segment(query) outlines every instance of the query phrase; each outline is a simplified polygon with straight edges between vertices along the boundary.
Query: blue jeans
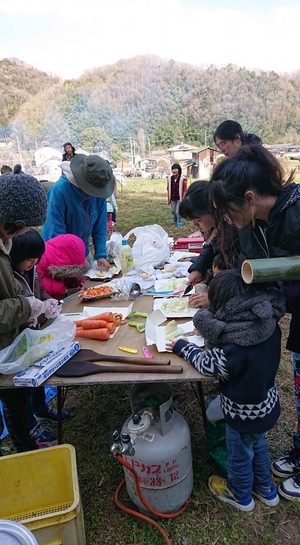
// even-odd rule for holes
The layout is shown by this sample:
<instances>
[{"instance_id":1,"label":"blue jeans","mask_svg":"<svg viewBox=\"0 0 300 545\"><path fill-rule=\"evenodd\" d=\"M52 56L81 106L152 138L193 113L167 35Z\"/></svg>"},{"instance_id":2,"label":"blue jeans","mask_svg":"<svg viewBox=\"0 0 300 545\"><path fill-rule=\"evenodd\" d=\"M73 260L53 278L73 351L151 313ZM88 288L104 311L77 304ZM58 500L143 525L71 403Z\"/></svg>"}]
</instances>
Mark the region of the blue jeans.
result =
<instances>
[{"instance_id":1,"label":"blue jeans","mask_svg":"<svg viewBox=\"0 0 300 545\"><path fill-rule=\"evenodd\" d=\"M180 218L179 212L180 200L175 200L177 201L171 200L170 204L170 208L173 215L177 220L177 221L181 221L181 216Z\"/></svg>"},{"instance_id":2,"label":"blue jeans","mask_svg":"<svg viewBox=\"0 0 300 545\"><path fill-rule=\"evenodd\" d=\"M257 434L241 433L226 425L226 438L228 454L228 471L227 484L230 489L238 500L248 499L252 494L252 489L258 490L263 492L269 490L273 484L270 469L271 462L266 441L265 434Z\"/></svg>"}]
</instances>

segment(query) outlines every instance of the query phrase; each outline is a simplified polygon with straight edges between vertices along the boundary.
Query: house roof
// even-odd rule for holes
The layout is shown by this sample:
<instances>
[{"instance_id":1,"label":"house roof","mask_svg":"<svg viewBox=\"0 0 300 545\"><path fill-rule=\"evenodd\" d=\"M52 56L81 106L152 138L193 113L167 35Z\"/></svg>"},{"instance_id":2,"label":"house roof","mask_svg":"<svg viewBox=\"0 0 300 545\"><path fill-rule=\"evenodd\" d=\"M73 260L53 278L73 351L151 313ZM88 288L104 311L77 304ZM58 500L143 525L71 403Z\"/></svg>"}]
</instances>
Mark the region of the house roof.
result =
<instances>
[{"instance_id":1,"label":"house roof","mask_svg":"<svg viewBox=\"0 0 300 545\"><path fill-rule=\"evenodd\" d=\"M168 149L167 151L170 152L182 151L183 152L196 150L197 149L196 146L189 145L181 143L181 144L174 147Z\"/></svg>"}]
</instances>

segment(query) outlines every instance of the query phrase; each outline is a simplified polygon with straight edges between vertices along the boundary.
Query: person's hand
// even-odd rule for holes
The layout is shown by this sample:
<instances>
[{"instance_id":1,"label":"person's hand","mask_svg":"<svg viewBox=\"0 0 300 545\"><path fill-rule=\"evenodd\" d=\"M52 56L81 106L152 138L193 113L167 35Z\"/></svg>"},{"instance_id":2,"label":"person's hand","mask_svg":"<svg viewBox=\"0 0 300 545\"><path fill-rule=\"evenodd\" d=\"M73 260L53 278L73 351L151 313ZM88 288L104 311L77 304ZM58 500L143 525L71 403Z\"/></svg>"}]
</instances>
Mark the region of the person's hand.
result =
<instances>
[{"instance_id":1,"label":"person's hand","mask_svg":"<svg viewBox=\"0 0 300 545\"><path fill-rule=\"evenodd\" d=\"M33 319L37 318L40 314L44 313L44 302L40 300L33 296L28 296L27 299L30 305L31 309L31 313L29 322Z\"/></svg>"},{"instance_id":2,"label":"person's hand","mask_svg":"<svg viewBox=\"0 0 300 545\"><path fill-rule=\"evenodd\" d=\"M97 261L97 265L100 267L104 267L107 272L111 267L110 263L104 258L99 258Z\"/></svg>"},{"instance_id":3,"label":"person's hand","mask_svg":"<svg viewBox=\"0 0 300 545\"><path fill-rule=\"evenodd\" d=\"M194 286L194 285L203 281L204 279L202 273L196 270L190 273L188 279L188 283Z\"/></svg>"},{"instance_id":4,"label":"person's hand","mask_svg":"<svg viewBox=\"0 0 300 545\"><path fill-rule=\"evenodd\" d=\"M189 306L193 308L208 308L209 306L208 292L201 292L200 293L196 293L189 296Z\"/></svg>"},{"instance_id":5,"label":"person's hand","mask_svg":"<svg viewBox=\"0 0 300 545\"><path fill-rule=\"evenodd\" d=\"M175 345L175 341L168 341L165 346L166 350L170 352L172 352L173 348Z\"/></svg>"},{"instance_id":6,"label":"person's hand","mask_svg":"<svg viewBox=\"0 0 300 545\"><path fill-rule=\"evenodd\" d=\"M47 300L43 301L44 305L44 313L46 318L49 319L53 319L57 317L60 313L63 305L59 305L57 300L52 298Z\"/></svg>"}]
</instances>

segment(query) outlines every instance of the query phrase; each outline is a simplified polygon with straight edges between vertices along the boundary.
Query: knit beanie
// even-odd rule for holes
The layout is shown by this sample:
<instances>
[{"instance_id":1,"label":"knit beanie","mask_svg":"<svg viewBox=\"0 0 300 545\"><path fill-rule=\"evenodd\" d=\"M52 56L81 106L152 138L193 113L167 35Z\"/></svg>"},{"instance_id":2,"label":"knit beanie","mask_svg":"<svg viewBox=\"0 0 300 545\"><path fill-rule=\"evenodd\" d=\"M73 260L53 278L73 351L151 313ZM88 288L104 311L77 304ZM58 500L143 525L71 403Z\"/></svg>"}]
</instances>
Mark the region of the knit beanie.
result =
<instances>
[{"instance_id":1,"label":"knit beanie","mask_svg":"<svg viewBox=\"0 0 300 545\"><path fill-rule=\"evenodd\" d=\"M19 221L23 223L24 227L42 226L46 220L47 206L47 200L46 193L40 183L37 179L22 172L16 173L8 173L1 176L0 185L0 219L2 222L13 223Z\"/></svg>"}]
</instances>

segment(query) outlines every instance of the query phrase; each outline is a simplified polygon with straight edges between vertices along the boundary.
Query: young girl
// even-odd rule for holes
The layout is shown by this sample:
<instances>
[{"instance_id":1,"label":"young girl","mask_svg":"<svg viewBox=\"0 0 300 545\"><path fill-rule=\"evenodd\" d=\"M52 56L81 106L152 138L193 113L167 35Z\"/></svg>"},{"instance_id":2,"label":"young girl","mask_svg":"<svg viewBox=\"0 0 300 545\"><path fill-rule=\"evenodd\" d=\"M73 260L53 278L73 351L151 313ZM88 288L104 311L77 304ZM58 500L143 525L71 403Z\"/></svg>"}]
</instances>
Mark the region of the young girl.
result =
<instances>
[{"instance_id":1,"label":"young girl","mask_svg":"<svg viewBox=\"0 0 300 545\"><path fill-rule=\"evenodd\" d=\"M85 255L85 245L82 239L75 235L71 234L67 234L57 236L45 242L45 251L41 257L37 264L37 270L43 285L48 294L52 297L58 300L62 299L67 295L68 289L80 288L84 282L83 276L89 271L90 266L87 262Z\"/></svg>"},{"instance_id":2,"label":"young girl","mask_svg":"<svg viewBox=\"0 0 300 545\"><path fill-rule=\"evenodd\" d=\"M38 299L42 301L53 301L53 304L57 305L57 301L52 299L50 295L45 290L37 271L36 266L44 253L45 249L45 243L37 231L31 228L25 233L13 239L10 255L11 263L16 278L24 289L30 292ZM53 407L47 406L44 387L32 388L32 406L35 417L39 420L44 421L57 422L57 410ZM43 314L38 317L38 325L42 325L46 320L45 314ZM62 410L62 420L68 417L67 411ZM23 326L27 327L27 323Z\"/></svg>"},{"instance_id":3,"label":"young girl","mask_svg":"<svg viewBox=\"0 0 300 545\"><path fill-rule=\"evenodd\" d=\"M107 206L107 227L108 233L110 236L113 232L113 221L115 224L116 220L116 214L118 210L118 207L116 199L113 193L109 198L108 196L106 200Z\"/></svg>"},{"instance_id":4,"label":"young girl","mask_svg":"<svg viewBox=\"0 0 300 545\"><path fill-rule=\"evenodd\" d=\"M28 231L29 227L42 225L46 219L47 202L46 195L38 180L20 171L19 173L6 173L1 177L0 190L0 268L1 272L0 279L0 350L10 345L20 332L20 328L29 321L35 321L40 314L44 312L49 319L57 315L57 305L53 306L49 301L43 302L37 299L29 292L23 289L14 277L9 258L13 238ZM23 452L38 448L27 419L28 412L31 402L32 388L10 388L0 390L0 398L2 402L6 425L12 441L17 452Z\"/></svg>"},{"instance_id":5,"label":"young girl","mask_svg":"<svg viewBox=\"0 0 300 545\"><path fill-rule=\"evenodd\" d=\"M195 286L199 283L207 279L209 271L211 271L214 257L221 253L226 264L226 268L236 268L238 265L238 259L240 252L240 245L236 228L231 226L227 226L223 234L216 226L216 221L211 211L211 207L209 199L209 182L199 180L190 185L179 208L180 215L184 218L192 221L199 230L205 234L205 243L199 256L192 258L192 264L188 270L189 273L188 282ZM208 306L207 296L206 292L198 293L197 292L189 297L189 306L196 308ZM220 248L224 244L224 251Z\"/></svg>"},{"instance_id":6,"label":"young girl","mask_svg":"<svg viewBox=\"0 0 300 545\"><path fill-rule=\"evenodd\" d=\"M222 226L226 223L237 226L243 254L245 259L269 258L300 255L300 184L283 182L283 170L276 158L266 149L261 146L243 146L233 159L226 159L215 169L210 187L210 197L213 204L216 221ZM288 499L300 499L300 335L300 282L283 282L283 290L287 298L287 307L291 315L290 330L286 347L293 352L294 384L298 425L294 438L294 447L272 464L272 470L276 475L289 478L279 486L279 492Z\"/></svg>"},{"instance_id":7,"label":"young girl","mask_svg":"<svg viewBox=\"0 0 300 545\"><path fill-rule=\"evenodd\" d=\"M243 511L251 511L254 507L253 495L269 506L276 506L279 500L270 472L270 460L265 437L265 433L275 425L280 415L280 407L278 393L275 383L275 378L280 360L281 334L278 321L285 311L284 298L277 289L263 290L244 283L238 271L226 270L216 275L209 284L208 295L211 306L209 310L199 310L194 317L194 326L206 340L206 346L211 350L204 350L193 344L183 340L167 344L167 348L188 361L197 371L207 376L218 376L222 408L226 425L226 436L228 455L228 480L214 475L209 478L209 488L219 499Z\"/></svg>"}]
</instances>

